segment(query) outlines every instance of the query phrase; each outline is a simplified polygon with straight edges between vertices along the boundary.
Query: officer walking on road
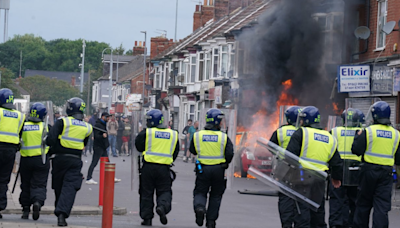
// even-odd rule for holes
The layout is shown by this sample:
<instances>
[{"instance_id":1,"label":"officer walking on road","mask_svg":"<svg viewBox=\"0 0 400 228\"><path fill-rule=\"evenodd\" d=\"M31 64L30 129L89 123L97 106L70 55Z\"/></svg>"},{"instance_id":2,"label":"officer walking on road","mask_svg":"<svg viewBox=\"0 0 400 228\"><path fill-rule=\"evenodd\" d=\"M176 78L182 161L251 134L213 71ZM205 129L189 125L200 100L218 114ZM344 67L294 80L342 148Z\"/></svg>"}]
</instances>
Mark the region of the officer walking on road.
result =
<instances>
[{"instance_id":1,"label":"officer walking on road","mask_svg":"<svg viewBox=\"0 0 400 228\"><path fill-rule=\"evenodd\" d=\"M56 198L54 214L58 217L58 226L67 226L66 220L69 216L74 203L77 191L81 188L83 176L81 172L82 164L81 157L83 148L85 147L92 132L92 126L89 124L83 121L85 108L85 104L82 99L74 97L67 101L67 107L66 109L68 117L65 117L57 121L52 128L46 141L47 145L53 147L55 153L55 157L52 161L52 188L54 189Z\"/></svg>"},{"instance_id":2,"label":"officer walking on road","mask_svg":"<svg viewBox=\"0 0 400 228\"><path fill-rule=\"evenodd\" d=\"M202 226L204 222L204 217L206 214L206 224L207 228L215 228L223 194L226 188L225 169L227 169L234 155L233 146L232 142L226 134L222 132L220 126L223 119L224 115L219 109L209 109L206 115L206 124L205 129L195 133L191 142L189 150L193 154L198 156L198 160L196 162L196 176L193 205L196 216L196 223L198 226ZM207 197L209 193L209 198L208 207L206 211Z\"/></svg>"},{"instance_id":3,"label":"officer walking on road","mask_svg":"<svg viewBox=\"0 0 400 228\"><path fill-rule=\"evenodd\" d=\"M276 144L285 149L289 143L290 139L293 134L297 129L295 125L297 120L298 114L301 110L298 106L293 106L289 108L285 111L286 120L288 124L282 126L275 131L271 136L270 141ZM278 197L279 195L278 206L280 217L282 228L292 228L293 226L295 211L295 203L293 199L279 192Z\"/></svg>"},{"instance_id":4,"label":"officer walking on road","mask_svg":"<svg viewBox=\"0 0 400 228\"><path fill-rule=\"evenodd\" d=\"M339 154L337 151L337 142L329 132L322 130L320 124L320 114L318 109L313 106L306 106L299 114L299 123L301 127L294 132L287 147L287 150L300 157L300 161L306 161L311 164L320 171L326 171L331 170L332 184L336 188L340 186L343 172L342 167L342 162ZM322 205L319 207L317 212L311 211L308 206L303 203L299 202L299 208L301 213L295 213L295 217L294 221L297 227L311 227L322 228L327 227L325 220L325 212L324 199L321 199Z\"/></svg>"},{"instance_id":5,"label":"officer walking on road","mask_svg":"<svg viewBox=\"0 0 400 228\"><path fill-rule=\"evenodd\" d=\"M369 227L369 220L372 207L374 208L373 217L373 227L389 227L388 213L391 209L391 196L393 183L392 174L393 164L400 165L399 140L399 132L391 127L390 116L391 111L389 105L385 101L380 101L373 104L370 110L373 118L373 124L365 129L357 132L352 147L352 153L362 157L363 165L360 172L360 178L354 218L354 227L360 228Z\"/></svg>"},{"instance_id":6,"label":"officer walking on road","mask_svg":"<svg viewBox=\"0 0 400 228\"><path fill-rule=\"evenodd\" d=\"M161 111L157 109L154 109L146 113L147 125L147 129L143 129L137 136L135 140L135 145L138 151L143 153L143 165L141 169L139 195L140 193L140 216L143 220L142 225L147 226L151 226L154 215L153 211L154 205L153 199L154 197L154 190L156 190L156 200L157 202L156 211L160 218L161 223L165 225L167 224L167 219L166 215L171 211L172 191L172 181L170 173L170 166L177 157L179 153L179 149L178 132L164 127L163 126L164 117Z\"/></svg>"},{"instance_id":7,"label":"officer walking on road","mask_svg":"<svg viewBox=\"0 0 400 228\"><path fill-rule=\"evenodd\" d=\"M14 104L13 106L14 97L13 93L10 89L4 88L0 90L0 152L1 156L0 161L0 211L5 210L7 205L7 196L8 184L10 180L10 176L14 165L15 155L20 145L20 137L25 119L24 115L18 111L14 110ZM0 219L2 216L0 213Z\"/></svg>"},{"instance_id":8,"label":"officer walking on road","mask_svg":"<svg viewBox=\"0 0 400 228\"><path fill-rule=\"evenodd\" d=\"M44 165L42 158L42 134L46 127L48 128L43 121L47 114L46 107L41 103L34 103L31 107L27 121L24 125L22 133L22 146L20 150L21 156L20 166L21 184L21 192L19 200L21 205L23 208L23 212L22 219L29 219L30 206L33 204L33 214L32 216L34 220L38 219L40 214L40 210L43 205L46 198L48 176L49 172L50 164L47 157ZM47 147L45 151L47 155L49 148Z\"/></svg>"},{"instance_id":9,"label":"officer walking on road","mask_svg":"<svg viewBox=\"0 0 400 228\"><path fill-rule=\"evenodd\" d=\"M330 184L329 215L329 225L331 228L352 227L353 225L353 220L355 209L355 203L357 195L357 186L342 186L336 189ZM361 111L353 108L349 108L343 112L341 116L344 124L348 123L346 126L336 127L331 130L331 133L337 141L337 146L341 159L348 163L352 162L357 163L361 162L361 158L351 153L351 147L353 143L355 132L361 129Z\"/></svg>"}]
</instances>

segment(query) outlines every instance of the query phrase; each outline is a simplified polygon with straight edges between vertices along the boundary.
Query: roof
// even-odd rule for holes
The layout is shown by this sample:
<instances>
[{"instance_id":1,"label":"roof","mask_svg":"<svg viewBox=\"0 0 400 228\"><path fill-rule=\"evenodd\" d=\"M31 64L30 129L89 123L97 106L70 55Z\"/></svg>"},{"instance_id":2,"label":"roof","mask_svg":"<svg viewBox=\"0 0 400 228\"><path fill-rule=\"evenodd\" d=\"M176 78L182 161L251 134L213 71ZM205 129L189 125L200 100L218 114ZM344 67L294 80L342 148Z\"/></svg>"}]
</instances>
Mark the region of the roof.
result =
<instances>
[{"instance_id":1,"label":"roof","mask_svg":"<svg viewBox=\"0 0 400 228\"><path fill-rule=\"evenodd\" d=\"M27 91L20 86L19 85L18 83L15 83L14 87L19 91L21 95L30 95Z\"/></svg>"},{"instance_id":2,"label":"roof","mask_svg":"<svg viewBox=\"0 0 400 228\"><path fill-rule=\"evenodd\" d=\"M121 62L125 62L126 63L131 61L135 59L136 58L141 56L143 59L143 55L136 56L130 55L117 55L113 54L113 62L117 63L117 61L121 63ZM110 54L105 54L103 58L103 62L110 62L111 56Z\"/></svg>"},{"instance_id":3,"label":"roof","mask_svg":"<svg viewBox=\"0 0 400 228\"><path fill-rule=\"evenodd\" d=\"M137 72L143 72L143 63L144 59L143 56L136 56L133 60L119 68L118 71L118 82L123 82L129 80L133 78L137 75ZM99 78L98 80L109 80L109 76L108 74ZM113 80L116 80L117 73L117 69L113 70ZM149 56L146 56L146 60L148 60Z\"/></svg>"},{"instance_id":4,"label":"roof","mask_svg":"<svg viewBox=\"0 0 400 228\"><path fill-rule=\"evenodd\" d=\"M26 70L25 69L25 73L24 78L33 76L40 75L50 78L54 78L54 79L66 81L66 82L71 83L72 78L74 75L75 79L75 84L78 85L80 84L80 77L81 73L79 72L71 72L53 71L33 70L28 70L30 69ZM88 73L84 73L84 78L88 79Z\"/></svg>"},{"instance_id":5,"label":"roof","mask_svg":"<svg viewBox=\"0 0 400 228\"><path fill-rule=\"evenodd\" d=\"M181 51L198 44L218 36L223 36L231 31L240 29L246 26L257 19L257 18L269 8L269 5L272 0L259 0L245 8L239 8L233 11L231 14L226 16L215 22L211 20L205 24L205 25L188 36L162 53L161 53L152 59L159 59L165 56L174 54Z\"/></svg>"}]
</instances>

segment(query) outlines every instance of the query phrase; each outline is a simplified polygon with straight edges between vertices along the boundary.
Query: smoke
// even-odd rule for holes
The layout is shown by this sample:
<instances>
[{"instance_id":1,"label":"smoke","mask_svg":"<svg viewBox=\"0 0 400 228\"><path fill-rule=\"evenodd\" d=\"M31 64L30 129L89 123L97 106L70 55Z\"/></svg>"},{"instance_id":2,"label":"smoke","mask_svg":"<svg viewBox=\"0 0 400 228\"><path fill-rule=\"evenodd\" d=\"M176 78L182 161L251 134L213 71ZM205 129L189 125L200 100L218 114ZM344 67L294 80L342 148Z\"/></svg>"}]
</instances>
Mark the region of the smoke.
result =
<instances>
[{"instance_id":1,"label":"smoke","mask_svg":"<svg viewBox=\"0 0 400 228\"><path fill-rule=\"evenodd\" d=\"M242 102L239 108L239 121L245 126L249 124L248 117L260 110L265 110L266 113L271 114L276 111L276 103L284 87L282 83L291 78L293 86L288 90L288 94L299 101L299 105L304 106L313 105L320 109L323 118L327 118L325 108L333 102L329 99L331 92L333 79L326 76L324 72L324 57L325 53L324 36L318 23L312 16L321 1L315 0L283 0L271 3L275 5L265 11L259 19L257 25L241 34L238 40L242 48L250 53L244 60L247 69L243 70L246 79L239 82L245 97L250 91L258 95L252 97L252 103Z\"/></svg>"}]
</instances>

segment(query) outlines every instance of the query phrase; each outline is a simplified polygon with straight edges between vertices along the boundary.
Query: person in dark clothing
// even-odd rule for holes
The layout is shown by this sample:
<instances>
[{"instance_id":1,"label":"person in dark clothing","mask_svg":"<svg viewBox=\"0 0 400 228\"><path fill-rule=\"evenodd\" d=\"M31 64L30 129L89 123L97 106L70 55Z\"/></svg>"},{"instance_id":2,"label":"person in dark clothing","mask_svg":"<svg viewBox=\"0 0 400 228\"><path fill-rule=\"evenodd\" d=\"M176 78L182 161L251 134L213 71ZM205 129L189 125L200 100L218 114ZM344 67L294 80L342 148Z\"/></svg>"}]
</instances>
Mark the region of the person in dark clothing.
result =
<instances>
[{"instance_id":1,"label":"person in dark clothing","mask_svg":"<svg viewBox=\"0 0 400 228\"><path fill-rule=\"evenodd\" d=\"M106 126L110 116L107 112L103 112L101 116L101 118L96 121L95 128L101 129L105 131L99 131L101 130L94 129L93 133L94 137L93 147L94 151L91 164L88 170L87 179L86 184L97 184L97 182L92 179L93 170L97 165L100 159L100 157L108 157L107 150L109 146L109 142L108 137L107 130Z\"/></svg>"},{"instance_id":2,"label":"person in dark clothing","mask_svg":"<svg viewBox=\"0 0 400 228\"><path fill-rule=\"evenodd\" d=\"M42 135L46 127L51 129L50 126L44 126L43 120L47 114L46 107L40 103L34 103L30 109L30 114L25 122L22 134L22 146L20 150L21 156L20 164L21 190L19 201L23 209L22 219L28 219L31 205L33 205L33 220L37 220L40 215L40 209L44 204L46 197L48 176L50 167L50 163L47 158L43 164L42 155ZM45 153L47 154L49 148L47 146Z\"/></svg>"},{"instance_id":3,"label":"person in dark clothing","mask_svg":"<svg viewBox=\"0 0 400 228\"><path fill-rule=\"evenodd\" d=\"M117 135L117 145L116 149L117 149L120 156L122 155L122 148L123 140L122 140L124 129L125 131L125 125L124 121L121 120L121 117L117 117L118 126Z\"/></svg>"},{"instance_id":4,"label":"person in dark clothing","mask_svg":"<svg viewBox=\"0 0 400 228\"><path fill-rule=\"evenodd\" d=\"M370 108L373 119L373 125L369 126L365 130L361 130L356 133L352 147L352 153L362 157L363 164L361 167L354 219L354 228L360 228L369 227L370 212L373 206L373 227L389 227L388 213L391 209L391 197L393 182L392 172L394 164L400 165L399 132L391 126L390 117L390 107L385 101L378 101Z\"/></svg>"},{"instance_id":5,"label":"person in dark clothing","mask_svg":"<svg viewBox=\"0 0 400 228\"><path fill-rule=\"evenodd\" d=\"M0 90L0 211L5 210L7 205L7 196L8 186L15 159L15 155L20 145L20 139L22 131L24 125L25 117L21 112L14 110L14 104L13 106L14 97L13 93L10 89L4 88ZM0 219L2 216L0 213Z\"/></svg>"},{"instance_id":6,"label":"person in dark clothing","mask_svg":"<svg viewBox=\"0 0 400 228\"><path fill-rule=\"evenodd\" d=\"M58 218L58 226L67 226L66 218L68 218L72 209L77 192L81 188L83 176L81 172L82 166L82 162L81 157L83 149L87 143L92 132L92 126L89 124L83 121L86 104L79 98L71 98L67 103L67 113L68 117L63 118L57 121L49 133L45 143L53 148L55 155L54 159L52 159L52 187L55 192L55 214Z\"/></svg>"},{"instance_id":7,"label":"person in dark clothing","mask_svg":"<svg viewBox=\"0 0 400 228\"><path fill-rule=\"evenodd\" d=\"M227 169L234 156L233 144L227 135L221 131L221 125L224 115L219 109L209 109L206 115L206 124L205 129L195 133L190 145L189 151L194 155L198 156L196 163L196 179L195 183L193 204L196 217L196 223L198 226L202 226L204 222L204 216L206 213L206 224L207 228L215 228L223 195L226 188L225 169ZM209 193L208 207L206 211L207 197ZM225 154L221 154L223 150Z\"/></svg>"},{"instance_id":8,"label":"person in dark clothing","mask_svg":"<svg viewBox=\"0 0 400 228\"><path fill-rule=\"evenodd\" d=\"M299 113L300 123L302 127L294 132L286 149L300 158L300 163L303 160L313 165L318 171L331 171L331 182L335 188L340 187L343 173L342 167L342 161L337 150L337 143L333 136L328 132L321 129L320 124L320 117L319 110L313 106L309 106L302 109L301 113ZM308 206L303 203L299 202L299 208L301 213L295 213L294 223L296 224L296 227L316 227L320 228L327 227L325 220L325 208L324 199L320 199L322 203L317 212L311 211ZM304 141L304 146L303 143L303 137L306 137Z\"/></svg>"},{"instance_id":9,"label":"person in dark clothing","mask_svg":"<svg viewBox=\"0 0 400 228\"><path fill-rule=\"evenodd\" d=\"M300 108L297 106L293 106L289 108L285 111L286 120L288 124L282 126L275 131L271 136L270 141L283 148L286 149L287 145L288 145L292 135L297 129L295 126ZM293 199L280 192L278 194L279 199L278 200L278 207L282 228L292 228L293 226L295 211L295 203Z\"/></svg>"},{"instance_id":10,"label":"person in dark clothing","mask_svg":"<svg viewBox=\"0 0 400 228\"><path fill-rule=\"evenodd\" d=\"M93 142L94 138L93 133L89 139L87 146L85 148L86 152L90 152L91 155L93 152ZM95 126L96 122L98 119L98 114L96 111L91 117L89 120L89 124L92 124L90 125Z\"/></svg>"},{"instance_id":11,"label":"person in dark clothing","mask_svg":"<svg viewBox=\"0 0 400 228\"><path fill-rule=\"evenodd\" d=\"M154 205L153 199L154 197L154 190L156 190L156 198L157 204L156 211L160 218L161 223L165 225L168 223L166 215L171 211L172 191L172 183L170 167L171 165L176 159L179 153L179 146L178 134L176 131L163 127L163 115L161 111L157 109L154 109L146 113L147 123L147 129L143 129L138 135L135 140L135 145L138 151L143 153L143 165L141 169L139 193L140 195L140 216L143 220L142 225L147 226L151 226L154 215L153 211Z\"/></svg>"}]
</instances>

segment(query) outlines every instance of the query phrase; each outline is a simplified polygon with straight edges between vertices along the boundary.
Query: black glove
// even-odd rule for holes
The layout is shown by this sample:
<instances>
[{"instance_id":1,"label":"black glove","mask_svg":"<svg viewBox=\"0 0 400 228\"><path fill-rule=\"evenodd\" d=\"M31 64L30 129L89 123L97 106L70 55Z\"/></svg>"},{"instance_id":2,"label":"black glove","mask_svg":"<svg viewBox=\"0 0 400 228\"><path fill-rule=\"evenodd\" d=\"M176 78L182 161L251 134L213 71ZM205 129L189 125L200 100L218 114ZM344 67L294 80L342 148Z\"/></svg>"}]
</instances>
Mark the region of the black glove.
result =
<instances>
[{"instance_id":1,"label":"black glove","mask_svg":"<svg viewBox=\"0 0 400 228\"><path fill-rule=\"evenodd\" d=\"M228 163L222 163L221 166L222 168L227 169L228 169L229 165Z\"/></svg>"}]
</instances>

